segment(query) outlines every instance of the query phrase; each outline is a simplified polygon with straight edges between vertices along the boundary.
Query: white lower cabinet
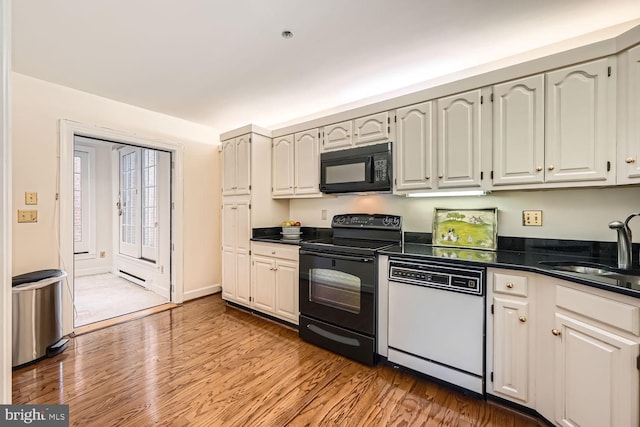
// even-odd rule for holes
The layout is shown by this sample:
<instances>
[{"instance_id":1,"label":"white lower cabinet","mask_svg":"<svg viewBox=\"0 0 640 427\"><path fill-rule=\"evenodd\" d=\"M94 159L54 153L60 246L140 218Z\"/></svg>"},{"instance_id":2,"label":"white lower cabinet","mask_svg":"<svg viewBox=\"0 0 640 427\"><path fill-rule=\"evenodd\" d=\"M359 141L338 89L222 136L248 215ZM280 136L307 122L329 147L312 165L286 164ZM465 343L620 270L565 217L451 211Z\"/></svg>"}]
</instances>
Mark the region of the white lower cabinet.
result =
<instances>
[{"instance_id":1,"label":"white lower cabinet","mask_svg":"<svg viewBox=\"0 0 640 427\"><path fill-rule=\"evenodd\" d=\"M534 346L532 329L532 322L536 320L532 316L529 285L529 276L525 273L509 273L498 270L488 269L488 300L490 317L487 322L488 334L493 340L493 346L492 357L488 357L488 370L487 392L527 407L534 407L534 364L531 355Z\"/></svg>"},{"instance_id":2,"label":"white lower cabinet","mask_svg":"<svg viewBox=\"0 0 640 427\"><path fill-rule=\"evenodd\" d=\"M297 325L299 312L298 307L298 247L294 245L274 244L259 242L252 242L251 269L251 299L250 306L259 311Z\"/></svg>"},{"instance_id":3,"label":"white lower cabinet","mask_svg":"<svg viewBox=\"0 0 640 427\"><path fill-rule=\"evenodd\" d=\"M577 427L635 427L640 425L640 299L598 289L538 274L490 268L487 275L487 393L537 411L543 417L558 426Z\"/></svg>"}]
</instances>

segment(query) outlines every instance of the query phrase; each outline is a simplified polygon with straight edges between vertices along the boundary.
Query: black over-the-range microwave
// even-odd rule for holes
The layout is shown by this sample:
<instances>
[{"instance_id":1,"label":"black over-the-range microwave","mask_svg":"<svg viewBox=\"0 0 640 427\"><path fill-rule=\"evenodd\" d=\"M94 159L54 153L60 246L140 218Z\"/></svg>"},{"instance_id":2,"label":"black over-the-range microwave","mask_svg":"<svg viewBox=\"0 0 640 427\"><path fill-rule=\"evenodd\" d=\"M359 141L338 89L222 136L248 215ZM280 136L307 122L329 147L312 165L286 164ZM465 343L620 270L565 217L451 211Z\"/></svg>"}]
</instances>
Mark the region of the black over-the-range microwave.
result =
<instances>
[{"instance_id":1,"label":"black over-the-range microwave","mask_svg":"<svg viewBox=\"0 0 640 427\"><path fill-rule=\"evenodd\" d=\"M392 142L384 143L336 151L321 153L320 188L321 192L328 193L373 192L391 192L392 162Z\"/></svg>"}]
</instances>

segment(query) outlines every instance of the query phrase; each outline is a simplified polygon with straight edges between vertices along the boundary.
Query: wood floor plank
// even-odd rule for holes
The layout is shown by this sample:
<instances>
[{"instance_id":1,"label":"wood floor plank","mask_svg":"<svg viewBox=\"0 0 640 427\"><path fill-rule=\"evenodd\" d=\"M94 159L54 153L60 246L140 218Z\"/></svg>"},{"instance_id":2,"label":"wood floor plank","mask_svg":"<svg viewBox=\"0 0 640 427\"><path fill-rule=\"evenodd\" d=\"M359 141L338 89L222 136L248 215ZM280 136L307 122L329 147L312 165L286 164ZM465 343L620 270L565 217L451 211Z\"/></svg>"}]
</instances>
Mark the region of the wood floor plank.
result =
<instances>
[{"instance_id":1,"label":"wood floor plank","mask_svg":"<svg viewBox=\"0 0 640 427\"><path fill-rule=\"evenodd\" d=\"M516 412L460 393L387 365L365 366L300 340L296 330L225 305L218 294L186 303L170 310L77 336L71 339L67 350L58 356L15 371L13 375L13 403L69 404L71 425L78 426L271 426L341 425L358 426L535 426L537 422Z\"/></svg>"}]
</instances>

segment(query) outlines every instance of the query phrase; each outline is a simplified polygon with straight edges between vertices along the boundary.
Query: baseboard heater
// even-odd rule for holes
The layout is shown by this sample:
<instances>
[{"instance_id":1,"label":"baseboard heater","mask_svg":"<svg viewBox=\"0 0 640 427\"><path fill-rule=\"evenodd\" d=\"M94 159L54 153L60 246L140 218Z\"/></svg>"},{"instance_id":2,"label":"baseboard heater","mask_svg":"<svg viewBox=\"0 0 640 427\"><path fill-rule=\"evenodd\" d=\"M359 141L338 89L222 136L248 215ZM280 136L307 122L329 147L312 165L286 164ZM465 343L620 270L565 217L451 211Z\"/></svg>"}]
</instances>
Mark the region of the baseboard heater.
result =
<instances>
[{"instance_id":1,"label":"baseboard heater","mask_svg":"<svg viewBox=\"0 0 640 427\"><path fill-rule=\"evenodd\" d=\"M121 275L131 278L144 283L146 281L145 279L132 274L122 270L118 270Z\"/></svg>"}]
</instances>

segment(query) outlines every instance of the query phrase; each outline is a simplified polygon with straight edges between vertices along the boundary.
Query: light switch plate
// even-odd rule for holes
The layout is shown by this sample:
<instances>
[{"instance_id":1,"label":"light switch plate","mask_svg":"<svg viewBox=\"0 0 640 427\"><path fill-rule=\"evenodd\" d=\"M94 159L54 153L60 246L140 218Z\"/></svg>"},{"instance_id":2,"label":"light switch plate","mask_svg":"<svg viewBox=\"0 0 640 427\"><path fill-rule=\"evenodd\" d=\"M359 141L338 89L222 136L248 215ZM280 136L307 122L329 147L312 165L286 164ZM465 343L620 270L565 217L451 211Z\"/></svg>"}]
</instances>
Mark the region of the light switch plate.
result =
<instances>
[{"instance_id":1,"label":"light switch plate","mask_svg":"<svg viewBox=\"0 0 640 427\"><path fill-rule=\"evenodd\" d=\"M542 226L542 210L523 210L523 226Z\"/></svg>"},{"instance_id":2,"label":"light switch plate","mask_svg":"<svg viewBox=\"0 0 640 427\"><path fill-rule=\"evenodd\" d=\"M36 223L37 221L37 210L18 210L18 223Z\"/></svg>"},{"instance_id":3,"label":"light switch plate","mask_svg":"<svg viewBox=\"0 0 640 427\"><path fill-rule=\"evenodd\" d=\"M37 193L38 192L25 192L25 204L28 205L36 205L38 204Z\"/></svg>"}]
</instances>

